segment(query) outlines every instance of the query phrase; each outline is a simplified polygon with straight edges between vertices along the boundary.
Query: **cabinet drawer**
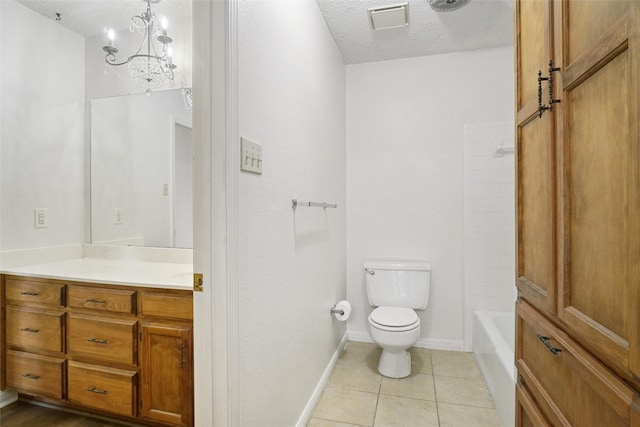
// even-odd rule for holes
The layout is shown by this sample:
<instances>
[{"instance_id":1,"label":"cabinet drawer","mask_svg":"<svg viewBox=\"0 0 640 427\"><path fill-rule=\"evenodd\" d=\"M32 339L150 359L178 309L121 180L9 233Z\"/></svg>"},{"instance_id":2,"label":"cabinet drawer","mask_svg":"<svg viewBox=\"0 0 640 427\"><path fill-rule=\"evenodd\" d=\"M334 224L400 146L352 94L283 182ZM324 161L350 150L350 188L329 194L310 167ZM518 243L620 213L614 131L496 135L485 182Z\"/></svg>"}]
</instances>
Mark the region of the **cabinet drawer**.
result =
<instances>
[{"instance_id":1,"label":"cabinet drawer","mask_svg":"<svg viewBox=\"0 0 640 427\"><path fill-rule=\"evenodd\" d=\"M135 303L135 291L125 290L113 290L86 286L68 286L68 306L76 308L85 308L110 312L127 313L134 313Z\"/></svg>"},{"instance_id":2,"label":"cabinet drawer","mask_svg":"<svg viewBox=\"0 0 640 427\"><path fill-rule=\"evenodd\" d=\"M65 288L64 284L50 283L10 277L6 277L5 282L6 300L10 303L15 303L21 305L28 305L36 307L60 307L64 305L64 294Z\"/></svg>"},{"instance_id":3,"label":"cabinet drawer","mask_svg":"<svg viewBox=\"0 0 640 427\"><path fill-rule=\"evenodd\" d=\"M133 371L98 366L68 361L68 399L70 403L98 409L115 414L130 416L135 416L135 408L137 373Z\"/></svg>"},{"instance_id":4,"label":"cabinet drawer","mask_svg":"<svg viewBox=\"0 0 640 427\"><path fill-rule=\"evenodd\" d=\"M33 350L40 350L58 352L64 352L63 341L63 335L64 313L60 312L46 311L24 308L18 308L11 306L7 306L6 313L7 317L6 336L7 343L9 347L15 347Z\"/></svg>"},{"instance_id":5,"label":"cabinet drawer","mask_svg":"<svg viewBox=\"0 0 640 427\"><path fill-rule=\"evenodd\" d=\"M572 339L525 302L519 301L517 305L517 313L518 341L516 345L516 356L518 371L521 382L553 425L570 425L583 427L594 426L630 426L634 393L629 387Z\"/></svg>"},{"instance_id":6,"label":"cabinet drawer","mask_svg":"<svg viewBox=\"0 0 640 427\"><path fill-rule=\"evenodd\" d=\"M517 383L516 388L516 427L553 427L544 416L531 396L524 387Z\"/></svg>"},{"instance_id":7,"label":"cabinet drawer","mask_svg":"<svg viewBox=\"0 0 640 427\"><path fill-rule=\"evenodd\" d=\"M68 318L67 331L67 343L68 353L74 357L85 357L102 361L130 364L136 364L136 341L137 324L136 320L103 319L85 316L70 314Z\"/></svg>"},{"instance_id":8,"label":"cabinet drawer","mask_svg":"<svg viewBox=\"0 0 640 427\"><path fill-rule=\"evenodd\" d=\"M6 365L7 369L7 385L21 392L29 394L45 396L57 399L63 399L63 384L65 361L64 359L50 357L8 350L7 353Z\"/></svg>"},{"instance_id":9,"label":"cabinet drawer","mask_svg":"<svg viewBox=\"0 0 640 427\"><path fill-rule=\"evenodd\" d=\"M193 299L191 293L178 294L155 292L141 292L141 314L145 316L164 317L169 318L189 320L193 319Z\"/></svg>"}]
</instances>

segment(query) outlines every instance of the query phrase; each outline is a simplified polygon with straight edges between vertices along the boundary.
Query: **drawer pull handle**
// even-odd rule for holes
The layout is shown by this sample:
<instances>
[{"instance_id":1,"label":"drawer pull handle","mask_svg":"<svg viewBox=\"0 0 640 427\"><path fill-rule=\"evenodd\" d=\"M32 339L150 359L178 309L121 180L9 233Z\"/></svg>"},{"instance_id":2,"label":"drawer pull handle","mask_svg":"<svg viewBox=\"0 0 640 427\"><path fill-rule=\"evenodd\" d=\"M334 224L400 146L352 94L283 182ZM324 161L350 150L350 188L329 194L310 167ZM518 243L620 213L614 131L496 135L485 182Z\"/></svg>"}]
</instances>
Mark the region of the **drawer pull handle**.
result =
<instances>
[{"instance_id":1,"label":"drawer pull handle","mask_svg":"<svg viewBox=\"0 0 640 427\"><path fill-rule=\"evenodd\" d=\"M103 390L97 389L94 387L90 387L86 390L93 393L105 395L107 394L107 390Z\"/></svg>"},{"instance_id":2,"label":"drawer pull handle","mask_svg":"<svg viewBox=\"0 0 640 427\"><path fill-rule=\"evenodd\" d=\"M550 342L548 337L540 335L538 335L539 340L546 346L553 355L557 355L557 354L562 352L562 349L554 347Z\"/></svg>"},{"instance_id":3,"label":"drawer pull handle","mask_svg":"<svg viewBox=\"0 0 640 427\"><path fill-rule=\"evenodd\" d=\"M94 338L91 338L86 341L98 344L106 344L109 342L106 340L102 340Z\"/></svg>"},{"instance_id":4,"label":"drawer pull handle","mask_svg":"<svg viewBox=\"0 0 640 427\"><path fill-rule=\"evenodd\" d=\"M24 291L20 293L22 294L20 295L31 296L38 296L39 294L38 292Z\"/></svg>"},{"instance_id":5,"label":"drawer pull handle","mask_svg":"<svg viewBox=\"0 0 640 427\"><path fill-rule=\"evenodd\" d=\"M91 299L87 299L86 301L90 303L103 304L107 303L106 302L105 300Z\"/></svg>"},{"instance_id":6,"label":"drawer pull handle","mask_svg":"<svg viewBox=\"0 0 640 427\"><path fill-rule=\"evenodd\" d=\"M35 375L27 373L25 374L24 374L21 376L28 379L37 380L41 377L39 375Z\"/></svg>"},{"instance_id":7,"label":"drawer pull handle","mask_svg":"<svg viewBox=\"0 0 640 427\"><path fill-rule=\"evenodd\" d=\"M26 327L28 328L21 328L21 331L31 333L38 333L39 331L39 329L33 329Z\"/></svg>"}]
</instances>

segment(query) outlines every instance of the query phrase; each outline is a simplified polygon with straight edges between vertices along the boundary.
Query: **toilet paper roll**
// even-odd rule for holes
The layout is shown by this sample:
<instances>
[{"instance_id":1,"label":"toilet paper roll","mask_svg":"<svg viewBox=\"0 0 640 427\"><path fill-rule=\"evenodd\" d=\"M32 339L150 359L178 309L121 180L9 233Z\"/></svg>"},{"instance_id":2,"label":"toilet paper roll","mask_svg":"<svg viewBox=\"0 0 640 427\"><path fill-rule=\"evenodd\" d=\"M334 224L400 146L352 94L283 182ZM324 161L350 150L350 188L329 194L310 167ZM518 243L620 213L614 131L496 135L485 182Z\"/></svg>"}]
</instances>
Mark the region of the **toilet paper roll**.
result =
<instances>
[{"instance_id":1,"label":"toilet paper roll","mask_svg":"<svg viewBox=\"0 0 640 427\"><path fill-rule=\"evenodd\" d=\"M344 300L342 300L337 303L334 308L336 310L342 310L344 314L340 314L339 312L334 312L334 315L337 320L342 321L346 321L350 317L351 311L351 305L348 301Z\"/></svg>"}]
</instances>

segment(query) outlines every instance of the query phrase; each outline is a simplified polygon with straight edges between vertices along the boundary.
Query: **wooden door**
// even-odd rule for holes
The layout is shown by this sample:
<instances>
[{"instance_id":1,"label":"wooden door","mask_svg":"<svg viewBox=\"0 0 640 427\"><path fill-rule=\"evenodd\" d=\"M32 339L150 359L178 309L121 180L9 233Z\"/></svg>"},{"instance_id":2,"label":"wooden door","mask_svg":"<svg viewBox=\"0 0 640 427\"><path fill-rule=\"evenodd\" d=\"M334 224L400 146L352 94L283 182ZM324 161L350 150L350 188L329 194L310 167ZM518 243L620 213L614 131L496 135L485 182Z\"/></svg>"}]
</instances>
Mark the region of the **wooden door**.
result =
<instances>
[{"instance_id":1,"label":"wooden door","mask_svg":"<svg viewBox=\"0 0 640 427\"><path fill-rule=\"evenodd\" d=\"M555 141L553 130L555 116L547 112L538 117L538 71L546 72L552 53L551 27L553 22L552 0L516 0L516 7L516 112L516 148L517 228L517 284L520 294L541 310L555 314L556 296L556 249L555 182L556 178Z\"/></svg>"},{"instance_id":2,"label":"wooden door","mask_svg":"<svg viewBox=\"0 0 640 427\"><path fill-rule=\"evenodd\" d=\"M638 330L640 326L640 192L639 158L640 38L640 1L571 0L556 4L556 14L562 16L556 29L562 36L561 54L563 65L557 94L561 99L562 122L558 124L557 137L560 142L562 184L560 197L562 201L560 242L562 259L558 315L582 344L589 349L625 378L634 380L640 386L640 348Z\"/></svg>"},{"instance_id":3,"label":"wooden door","mask_svg":"<svg viewBox=\"0 0 640 427\"><path fill-rule=\"evenodd\" d=\"M141 357L140 366L142 383L141 388L141 416L149 420L181 426L193 426L193 381L192 330L191 326L143 324L141 338Z\"/></svg>"}]
</instances>

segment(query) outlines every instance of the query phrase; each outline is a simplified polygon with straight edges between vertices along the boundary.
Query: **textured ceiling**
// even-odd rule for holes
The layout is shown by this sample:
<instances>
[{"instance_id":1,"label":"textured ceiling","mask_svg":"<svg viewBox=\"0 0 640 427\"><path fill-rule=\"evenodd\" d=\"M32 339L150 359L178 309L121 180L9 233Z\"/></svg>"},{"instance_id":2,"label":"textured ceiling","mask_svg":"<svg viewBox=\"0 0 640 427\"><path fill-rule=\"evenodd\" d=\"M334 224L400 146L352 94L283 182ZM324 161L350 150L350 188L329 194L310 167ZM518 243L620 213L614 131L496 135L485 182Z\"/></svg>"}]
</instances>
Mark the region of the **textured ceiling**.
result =
<instances>
[{"instance_id":1,"label":"textured ceiling","mask_svg":"<svg viewBox=\"0 0 640 427\"><path fill-rule=\"evenodd\" d=\"M107 28L122 29L128 29L132 15L138 15L146 10L146 3L141 0L16 0L21 4L51 19L55 19L57 13L61 14L61 24L75 32L87 37L105 33ZM167 16L170 24L172 20L182 20L191 16L191 0L164 0L159 3L152 4L151 9L158 16Z\"/></svg>"},{"instance_id":2,"label":"textured ceiling","mask_svg":"<svg viewBox=\"0 0 640 427\"><path fill-rule=\"evenodd\" d=\"M372 30L367 10L370 8L400 4L406 0L317 0L320 9L347 64L377 61L467 50L513 45L513 17L512 0L471 0L467 6L451 12L434 12L426 0L408 0L409 26L377 31ZM17 0L22 4L54 20L56 11L62 15L61 24L86 37L105 33L106 28L124 29L128 27L131 17L144 11L146 4L141 0ZM165 15L171 20L190 16L191 0L163 0L159 3L152 4L152 9L158 16ZM289 0L273 0L285 6Z\"/></svg>"},{"instance_id":3,"label":"textured ceiling","mask_svg":"<svg viewBox=\"0 0 640 427\"><path fill-rule=\"evenodd\" d=\"M426 0L317 0L329 28L347 64L377 61L460 51L513 45L513 0L471 0L467 6L451 12L437 12L432 9ZM369 8L397 5L408 1L409 25L405 27L374 31L372 30L368 12Z\"/></svg>"}]
</instances>

